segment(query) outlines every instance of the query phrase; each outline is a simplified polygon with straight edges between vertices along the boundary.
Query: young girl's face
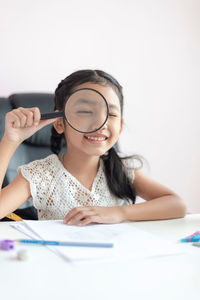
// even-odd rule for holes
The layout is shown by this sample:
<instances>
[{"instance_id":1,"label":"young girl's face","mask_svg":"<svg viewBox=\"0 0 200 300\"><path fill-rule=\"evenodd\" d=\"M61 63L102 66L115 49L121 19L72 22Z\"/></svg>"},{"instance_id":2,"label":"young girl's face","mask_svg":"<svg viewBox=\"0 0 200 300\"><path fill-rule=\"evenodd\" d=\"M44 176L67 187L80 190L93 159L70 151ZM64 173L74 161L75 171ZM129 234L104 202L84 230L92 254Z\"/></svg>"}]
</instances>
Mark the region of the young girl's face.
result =
<instances>
[{"instance_id":1,"label":"young girl's face","mask_svg":"<svg viewBox=\"0 0 200 300\"><path fill-rule=\"evenodd\" d=\"M72 151L74 153L78 151L88 155L101 156L106 152L116 143L118 139L122 129L123 121L121 116L121 112L120 103L118 96L112 87L93 83L85 83L76 87L75 90L82 88L91 88L96 90L100 92L106 99L108 103L109 107L109 115L107 121L102 128L95 132L88 134L78 132L71 128L65 120L63 120L65 123L63 128L65 137L67 144L67 152Z\"/></svg>"}]
</instances>

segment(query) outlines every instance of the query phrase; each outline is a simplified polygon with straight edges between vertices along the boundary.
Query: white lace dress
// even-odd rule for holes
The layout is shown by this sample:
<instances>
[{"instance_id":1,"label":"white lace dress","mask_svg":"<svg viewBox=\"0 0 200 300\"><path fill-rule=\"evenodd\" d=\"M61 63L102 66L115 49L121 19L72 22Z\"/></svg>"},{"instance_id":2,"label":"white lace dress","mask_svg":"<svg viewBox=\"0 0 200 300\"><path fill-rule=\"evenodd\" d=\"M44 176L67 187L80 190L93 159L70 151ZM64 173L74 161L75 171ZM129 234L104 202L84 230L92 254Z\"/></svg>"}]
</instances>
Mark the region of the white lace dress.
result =
<instances>
[{"instance_id":1,"label":"white lace dress","mask_svg":"<svg viewBox=\"0 0 200 300\"><path fill-rule=\"evenodd\" d=\"M20 170L25 179L29 181L31 193L31 200L34 206L38 211L38 216L39 220L58 219L63 219L68 212L73 208L79 206L119 206L125 204L129 204L128 202L118 198L111 193L108 188L104 171L104 164L102 160L100 160L100 165L96 176L93 182L91 191L83 186L79 181L66 170L57 155L53 154L43 159L34 161L26 165L20 166L18 170ZM129 176L133 182L134 176L134 172L132 169Z\"/></svg>"}]
</instances>

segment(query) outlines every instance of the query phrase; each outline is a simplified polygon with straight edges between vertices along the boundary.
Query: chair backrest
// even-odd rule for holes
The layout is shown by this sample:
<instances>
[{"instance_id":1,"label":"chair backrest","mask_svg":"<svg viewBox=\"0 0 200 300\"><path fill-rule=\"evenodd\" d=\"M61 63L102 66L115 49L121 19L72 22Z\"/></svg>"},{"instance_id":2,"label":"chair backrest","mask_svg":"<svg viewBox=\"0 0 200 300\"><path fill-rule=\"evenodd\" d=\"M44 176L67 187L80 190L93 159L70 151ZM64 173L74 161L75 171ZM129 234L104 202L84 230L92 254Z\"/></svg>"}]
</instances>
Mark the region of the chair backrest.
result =
<instances>
[{"instance_id":1,"label":"chair backrest","mask_svg":"<svg viewBox=\"0 0 200 300\"><path fill-rule=\"evenodd\" d=\"M11 160L8 167L7 172L5 177L4 186L12 181L16 177L17 173L17 168L21 165L37 159L40 159L52 154L50 147L50 143L51 129L52 125L49 125L37 132L32 136L21 144L16 151ZM7 112L15 108L22 107L32 107L36 106L40 108L41 113L46 113L53 112L54 108L54 95L47 93L22 93L18 94L14 94L6 98L0 98L0 140L4 132L5 124L5 116ZM65 146L63 143L62 152L65 150Z\"/></svg>"}]
</instances>

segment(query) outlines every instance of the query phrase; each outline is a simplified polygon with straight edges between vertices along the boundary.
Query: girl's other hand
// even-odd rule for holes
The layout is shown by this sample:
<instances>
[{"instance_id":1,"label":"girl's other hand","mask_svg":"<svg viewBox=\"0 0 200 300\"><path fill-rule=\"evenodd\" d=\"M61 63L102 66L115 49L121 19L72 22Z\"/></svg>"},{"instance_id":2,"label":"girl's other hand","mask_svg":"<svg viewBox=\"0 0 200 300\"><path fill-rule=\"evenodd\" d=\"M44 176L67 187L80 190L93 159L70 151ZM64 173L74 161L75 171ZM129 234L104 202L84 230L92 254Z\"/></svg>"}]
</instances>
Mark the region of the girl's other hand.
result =
<instances>
[{"instance_id":1,"label":"girl's other hand","mask_svg":"<svg viewBox=\"0 0 200 300\"><path fill-rule=\"evenodd\" d=\"M85 225L87 225L91 223L102 223L106 224L119 223L125 220L123 216L123 211L122 207L119 206L115 207L104 207L94 206L92 207L77 207L72 209L65 217L63 221L64 224L71 225L75 225L75 224L80 226Z\"/></svg>"},{"instance_id":2,"label":"girl's other hand","mask_svg":"<svg viewBox=\"0 0 200 300\"><path fill-rule=\"evenodd\" d=\"M11 111L6 114L5 123L5 128L4 137L5 137L10 141L16 143L21 143L26 139L33 135L36 132L45 126L55 121L55 119L41 120L43 121L40 120L41 116L39 108L35 107L31 108L24 108L20 107Z\"/></svg>"}]
</instances>

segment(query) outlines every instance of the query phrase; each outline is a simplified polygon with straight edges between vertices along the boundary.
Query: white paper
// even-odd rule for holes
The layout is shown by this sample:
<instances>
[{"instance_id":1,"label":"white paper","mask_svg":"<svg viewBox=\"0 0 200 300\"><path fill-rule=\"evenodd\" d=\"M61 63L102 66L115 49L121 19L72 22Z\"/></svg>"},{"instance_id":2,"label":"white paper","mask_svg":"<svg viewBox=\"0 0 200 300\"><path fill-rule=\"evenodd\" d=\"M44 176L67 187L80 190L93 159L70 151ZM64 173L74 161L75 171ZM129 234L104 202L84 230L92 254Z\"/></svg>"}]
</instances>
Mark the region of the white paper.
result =
<instances>
[{"instance_id":1,"label":"white paper","mask_svg":"<svg viewBox=\"0 0 200 300\"><path fill-rule=\"evenodd\" d=\"M13 223L9 226L13 227L19 231L23 233L32 239L39 240L43 239L35 232L34 232L32 228L30 228L28 224L24 221L22 222ZM70 258L65 255L64 258L62 254L57 252L58 249L54 247L50 246L45 246L49 249L55 253L63 257L66 261L71 262L72 262Z\"/></svg>"},{"instance_id":2,"label":"white paper","mask_svg":"<svg viewBox=\"0 0 200 300\"><path fill-rule=\"evenodd\" d=\"M47 246L57 254L69 261L77 262L100 261L114 261L135 259L139 259L177 254L183 253L182 248L179 248L179 245L171 243L165 240L157 238L153 235L138 229L127 223L105 225L105 224L90 225L81 227L65 225L61 220L55 221L25 221L11 225L26 234L30 237L34 239L65 241L86 242L105 242L114 243L114 248L98 248L62 246Z\"/></svg>"}]
</instances>

